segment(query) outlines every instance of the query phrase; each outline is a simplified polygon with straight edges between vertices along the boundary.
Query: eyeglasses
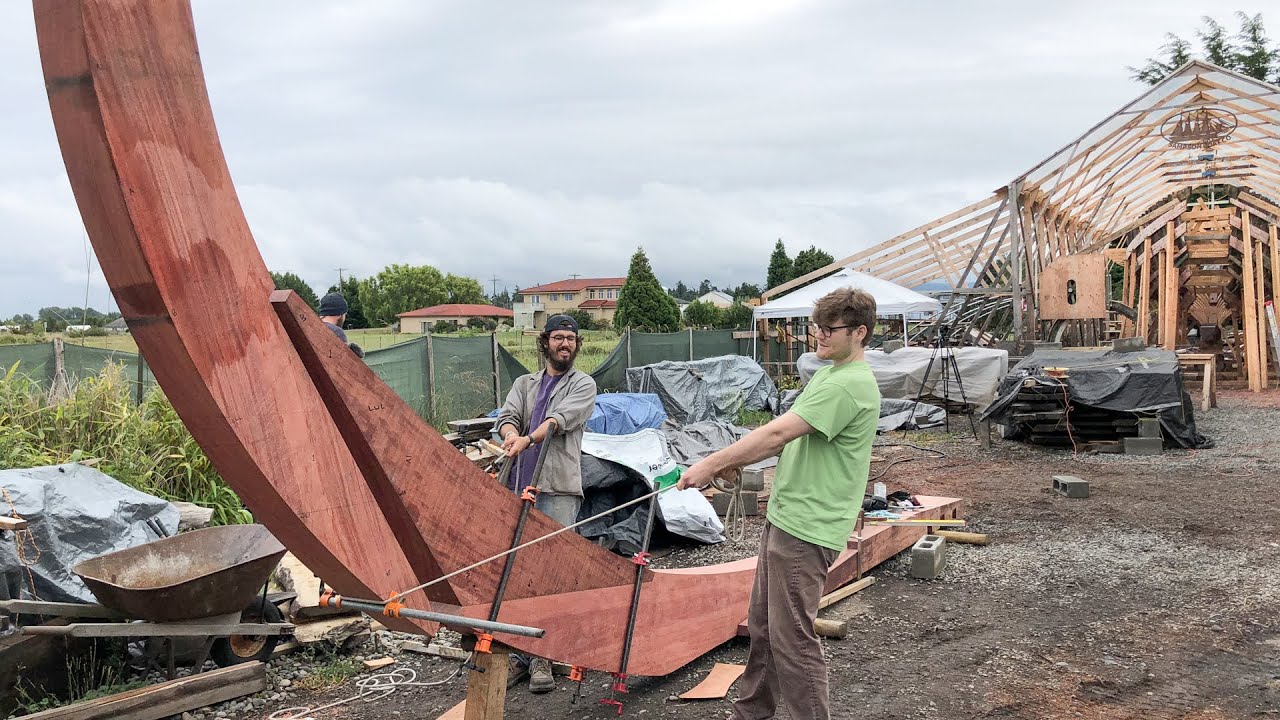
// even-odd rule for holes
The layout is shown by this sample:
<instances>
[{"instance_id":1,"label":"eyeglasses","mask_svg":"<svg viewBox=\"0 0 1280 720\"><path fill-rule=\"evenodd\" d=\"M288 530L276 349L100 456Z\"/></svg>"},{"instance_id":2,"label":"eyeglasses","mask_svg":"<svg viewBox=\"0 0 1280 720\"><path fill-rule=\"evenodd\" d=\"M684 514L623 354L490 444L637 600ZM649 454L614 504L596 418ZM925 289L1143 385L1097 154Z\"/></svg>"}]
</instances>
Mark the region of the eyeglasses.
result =
<instances>
[{"instance_id":1,"label":"eyeglasses","mask_svg":"<svg viewBox=\"0 0 1280 720\"><path fill-rule=\"evenodd\" d=\"M809 326L811 331L824 337L830 337L835 330L844 329L851 329L859 326L840 325L832 326L824 326L814 323L810 323Z\"/></svg>"},{"instance_id":2,"label":"eyeglasses","mask_svg":"<svg viewBox=\"0 0 1280 720\"><path fill-rule=\"evenodd\" d=\"M548 337L550 342L562 344L572 344L577 342L577 335L552 335Z\"/></svg>"}]
</instances>

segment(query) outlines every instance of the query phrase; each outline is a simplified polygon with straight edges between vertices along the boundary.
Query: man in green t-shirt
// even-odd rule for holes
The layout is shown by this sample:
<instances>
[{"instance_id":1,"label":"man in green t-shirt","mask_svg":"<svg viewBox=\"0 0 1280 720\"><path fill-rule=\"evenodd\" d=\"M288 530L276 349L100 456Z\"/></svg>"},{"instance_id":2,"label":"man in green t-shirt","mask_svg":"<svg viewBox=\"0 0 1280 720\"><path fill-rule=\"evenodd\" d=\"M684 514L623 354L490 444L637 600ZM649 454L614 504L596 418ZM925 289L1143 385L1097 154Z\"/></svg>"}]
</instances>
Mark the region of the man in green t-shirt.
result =
<instances>
[{"instance_id":1,"label":"man in green t-shirt","mask_svg":"<svg viewBox=\"0 0 1280 720\"><path fill-rule=\"evenodd\" d=\"M759 720L773 717L780 703L793 718L824 720L830 717L827 670L814 623L829 567L847 544L863 502L873 441L879 417L880 397L876 381L864 357L865 343L876 320L876 300L863 290L844 288L818 299L811 317L819 358L833 361L813 376L790 411L726 448L694 464L681 477L680 488L705 486L714 477L782 452L770 496L748 616L751 646L738 700L730 717L736 720Z\"/></svg>"}]
</instances>

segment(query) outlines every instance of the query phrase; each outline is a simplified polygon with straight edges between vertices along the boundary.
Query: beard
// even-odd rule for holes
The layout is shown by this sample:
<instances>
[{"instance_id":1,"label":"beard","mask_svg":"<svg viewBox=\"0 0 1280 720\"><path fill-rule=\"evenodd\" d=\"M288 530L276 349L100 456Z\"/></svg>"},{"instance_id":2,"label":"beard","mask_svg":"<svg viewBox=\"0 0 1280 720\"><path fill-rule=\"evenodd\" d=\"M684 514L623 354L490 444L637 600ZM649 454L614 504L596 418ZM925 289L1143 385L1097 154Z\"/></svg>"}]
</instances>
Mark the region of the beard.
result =
<instances>
[{"instance_id":1,"label":"beard","mask_svg":"<svg viewBox=\"0 0 1280 720\"><path fill-rule=\"evenodd\" d=\"M549 365L559 373L567 372L573 365L576 359L579 349L576 343L567 360L562 360L548 349L544 354Z\"/></svg>"}]
</instances>

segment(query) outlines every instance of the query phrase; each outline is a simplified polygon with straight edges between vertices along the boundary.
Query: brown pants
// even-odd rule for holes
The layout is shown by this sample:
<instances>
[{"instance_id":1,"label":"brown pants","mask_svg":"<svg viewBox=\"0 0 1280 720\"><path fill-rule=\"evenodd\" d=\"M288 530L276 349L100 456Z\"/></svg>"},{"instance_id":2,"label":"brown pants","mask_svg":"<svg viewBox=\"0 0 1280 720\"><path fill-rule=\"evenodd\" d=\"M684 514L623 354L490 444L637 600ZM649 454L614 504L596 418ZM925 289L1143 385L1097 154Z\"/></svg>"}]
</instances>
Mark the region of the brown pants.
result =
<instances>
[{"instance_id":1,"label":"brown pants","mask_svg":"<svg viewBox=\"0 0 1280 720\"><path fill-rule=\"evenodd\" d=\"M763 720L774 717L780 702L794 720L826 720L830 717L827 669L814 623L828 570L838 555L837 551L805 542L766 522L761 539L757 567L748 616L750 648L746 669L742 678L740 699L734 704L733 718L737 720Z\"/></svg>"}]
</instances>

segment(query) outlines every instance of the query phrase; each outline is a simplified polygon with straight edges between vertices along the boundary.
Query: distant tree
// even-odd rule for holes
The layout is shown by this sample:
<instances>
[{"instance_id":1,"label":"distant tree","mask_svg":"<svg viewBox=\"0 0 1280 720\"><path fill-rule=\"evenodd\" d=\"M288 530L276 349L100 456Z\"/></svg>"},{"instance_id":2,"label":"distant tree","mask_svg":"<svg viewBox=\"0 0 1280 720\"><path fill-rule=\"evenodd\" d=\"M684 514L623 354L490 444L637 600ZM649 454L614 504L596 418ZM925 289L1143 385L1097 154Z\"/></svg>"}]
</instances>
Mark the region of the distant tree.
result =
<instances>
[{"instance_id":1,"label":"distant tree","mask_svg":"<svg viewBox=\"0 0 1280 720\"><path fill-rule=\"evenodd\" d=\"M581 330L585 330L594 329L595 325L595 320L589 312L585 310L575 308L564 313L575 320L578 324Z\"/></svg>"},{"instance_id":2,"label":"distant tree","mask_svg":"<svg viewBox=\"0 0 1280 720\"><path fill-rule=\"evenodd\" d=\"M700 283L697 291L694 297L700 297L717 289L712 285L708 279L703 279Z\"/></svg>"},{"instance_id":3,"label":"distant tree","mask_svg":"<svg viewBox=\"0 0 1280 720\"><path fill-rule=\"evenodd\" d=\"M736 299L741 300L757 298L761 295L761 288L754 284L744 282L732 290L731 295Z\"/></svg>"},{"instance_id":4,"label":"distant tree","mask_svg":"<svg viewBox=\"0 0 1280 720\"><path fill-rule=\"evenodd\" d=\"M448 303L450 298L444 275L435 268L427 265L417 266L393 264L386 267L375 276L360 281L359 298L366 316L372 326L385 326L396 322L398 314L424 307Z\"/></svg>"},{"instance_id":5,"label":"distant tree","mask_svg":"<svg viewBox=\"0 0 1280 720\"><path fill-rule=\"evenodd\" d=\"M279 273L272 271L270 274L276 289L284 289L293 290L311 309L317 309L319 304L317 295L309 285L293 272Z\"/></svg>"},{"instance_id":6,"label":"distant tree","mask_svg":"<svg viewBox=\"0 0 1280 720\"><path fill-rule=\"evenodd\" d=\"M683 318L686 326L698 328L709 328L716 327L721 321L721 310L711 303L702 301L694 301L685 308Z\"/></svg>"},{"instance_id":7,"label":"distant tree","mask_svg":"<svg viewBox=\"0 0 1280 720\"><path fill-rule=\"evenodd\" d=\"M808 249L798 253L794 259L792 280L832 264L835 260L830 254L811 245Z\"/></svg>"},{"instance_id":8,"label":"distant tree","mask_svg":"<svg viewBox=\"0 0 1280 720\"><path fill-rule=\"evenodd\" d=\"M60 332L64 330L70 325L87 325L91 327L100 327L121 316L117 313L105 314L93 308L48 306L39 309L36 317L32 321L43 323L46 330L50 332Z\"/></svg>"},{"instance_id":9,"label":"distant tree","mask_svg":"<svg viewBox=\"0 0 1280 720\"><path fill-rule=\"evenodd\" d=\"M795 277L793 270L793 263L786 251L782 239L779 238L771 255L768 268L766 284L767 288L777 287Z\"/></svg>"},{"instance_id":10,"label":"distant tree","mask_svg":"<svg viewBox=\"0 0 1280 720\"><path fill-rule=\"evenodd\" d=\"M371 326L364 312L360 296L360 280L354 276L347 276L337 285L330 286L327 292L341 292L348 304L348 311L346 327L350 329L363 329Z\"/></svg>"},{"instance_id":11,"label":"distant tree","mask_svg":"<svg viewBox=\"0 0 1280 720\"><path fill-rule=\"evenodd\" d=\"M697 297L697 294L683 283L683 281L678 281L675 287L671 292L672 296L679 300L683 300L687 301Z\"/></svg>"},{"instance_id":12,"label":"distant tree","mask_svg":"<svg viewBox=\"0 0 1280 720\"><path fill-rule=\"evenodd\" d=\"M721 315L717 326L723 329L732 329L741 330L750 329L753 324L753 311L751 307L741 302L736 302L731 306L720 311Z\"/></svg>"},{"instance_id":13,"label":"distant tree","mask_svg":"<svg viewBox=\"0 0 1280 720\"><path fill-rule=\"evenodd\" d=\"M487 300L483 288L478 281L473 278L456 275L450 273L445 276L444 282L448 297L447 302L461 304L484 304Z\"/></svg>"},{"instance_id":14,"label":"distant tree","mask_svg":"<svg viewBox=\"0 0 1280 720\"><path fill-rule=\"evenodd\" d=\"M1236 15L1241 29L1234 35L1234 44L1220 23L1208 16L1202 18L1204 27L1197 31L1203 57L1209 62L1263 81L1280 82L1280 48L1269 47L1261 13L1251 16L1237 10ZM1142 68L1128 67L1134 79L1152 85L1158 84L1174 71L1194 58L1191 43L1172 33L1168 33L1157 57L1148 58Z\"/></svg>"},{"instance_id":15,"label":"distant tree","mask_svg":"<svg viewBox=\"0 0 1280 720\"><path fill-rule=\"evenodd\" d=\"M494 331L497 326L497 322L490 318L480 317L477 316L468 318L467 327L474 329L484 330L490 332Z\"/></svg>"},{"instance_id":16,"label":"distant tree","mask_svg":"<svg viewBox=\"0 0 1280 720\"><path fill-rule=\"evenodd\" d=\"M640 248L632 255L627 277L617 302L614 324L620 330L629 327L639 330L662 332L678 330L680 326L680 314L676 300L664 290L654 275L644 250Z\"/></svg>"}]
</instances>

